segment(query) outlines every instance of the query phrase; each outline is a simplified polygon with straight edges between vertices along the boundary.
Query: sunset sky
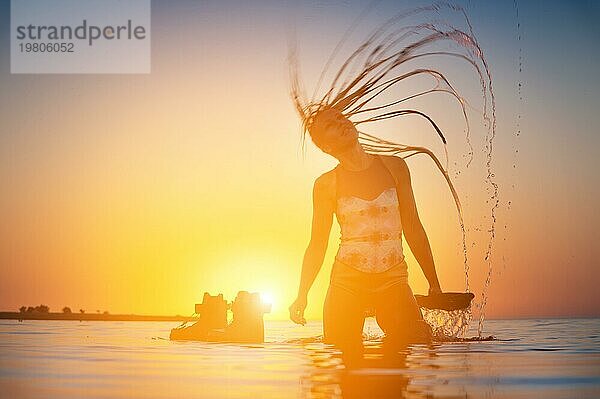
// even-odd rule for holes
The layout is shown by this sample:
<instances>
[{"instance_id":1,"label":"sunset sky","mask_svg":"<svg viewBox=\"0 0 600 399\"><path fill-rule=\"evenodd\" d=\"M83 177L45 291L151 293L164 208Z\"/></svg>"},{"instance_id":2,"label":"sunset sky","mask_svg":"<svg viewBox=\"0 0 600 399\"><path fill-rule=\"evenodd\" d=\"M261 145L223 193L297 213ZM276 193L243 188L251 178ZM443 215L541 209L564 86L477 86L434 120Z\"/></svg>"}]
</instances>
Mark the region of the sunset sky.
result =
<instances>
[{"instance_id":1,"label":"sunset sky","mask_svg":"<svg viewBox=\"0 0 600 399\"><path fill-rule=\"evenodd\" d=\"M11 75L9 49L10 2L0 2L0 182L0 310L16 311L20 306L46 304L55 312L64 306L117 313L190 315L205 291L232 299L238 290L259 291L273 296L273 312L267 318L285 318L297 291L302 260L310 235L313 179L336 165L337 160L321 152L309 140L302 156L299 121L289 96L286 61L288 27L295 21L304 83L311 93L318 74L341 36L366 3L353 1L312 2L174 1L152 3L152 67L149 75ZM492 165L500 190L487 317L600 316L600 257L598 163L599 131L595 120L600 102L599 5L595 2L518 1L520 31L513 2L463 2L491 70L496 100L497 128ZM459 107L448 98L434 97L415 103L437 120L448 135L451 172L462 200L468 231L470 286L479 302L487 271L484 255L488 243L491 205L485 182L484 125L480 114L470 113L475 157L469 169L465 169L466 144ZM460 228L452 198L443 178L428 159L415 157L408 160L420 217L428 234L443 291L461 291L465 288ZM429 146L441 156L443 150L426 124L410 117L360 129L402 143ZM443 70L477 109L483 107L478 78L466 65L438 58L429 64ZM334 222L325 263L309 295L308 318L319 318L339 237L339 226ZM389 2L365 20L362 32L368 32L393 13L423 2ZM411 285L415 293L426 293L427 284L405 241ZM522 81L521 101L517 86Z\"/></svg>"}]
</instances>

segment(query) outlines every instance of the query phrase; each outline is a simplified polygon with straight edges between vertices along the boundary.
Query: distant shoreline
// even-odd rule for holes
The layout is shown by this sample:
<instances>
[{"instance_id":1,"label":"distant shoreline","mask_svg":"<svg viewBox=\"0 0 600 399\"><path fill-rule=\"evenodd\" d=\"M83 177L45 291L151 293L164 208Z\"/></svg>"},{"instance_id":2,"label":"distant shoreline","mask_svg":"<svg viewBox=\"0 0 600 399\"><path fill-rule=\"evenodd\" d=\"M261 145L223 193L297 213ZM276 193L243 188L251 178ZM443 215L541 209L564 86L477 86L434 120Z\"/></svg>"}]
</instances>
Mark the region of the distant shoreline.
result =
<instances>
[{"instance_id":1,"label":"distant shoreline","mask_svg":"<svg viewBox=\"0 0 600 399\"><path fill-rule=\"evenodd\" d=\"M0 312L0 319L9 320L61 320L84 321L182 321L197 321L198 317L193 317L177 315L173 316L144 315L124 314L116 314L72 313L31 313L9 312Z\"/></svg>"}]
</instances>

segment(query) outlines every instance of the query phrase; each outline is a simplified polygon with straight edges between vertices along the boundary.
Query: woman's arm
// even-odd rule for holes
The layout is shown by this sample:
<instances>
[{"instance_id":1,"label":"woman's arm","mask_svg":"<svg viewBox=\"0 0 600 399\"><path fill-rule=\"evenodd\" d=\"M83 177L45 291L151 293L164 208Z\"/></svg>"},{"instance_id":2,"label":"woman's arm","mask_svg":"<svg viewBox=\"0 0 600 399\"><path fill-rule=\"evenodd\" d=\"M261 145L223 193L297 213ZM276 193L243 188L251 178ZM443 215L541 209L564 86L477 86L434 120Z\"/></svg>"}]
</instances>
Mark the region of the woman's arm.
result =
<instances>
[{"instance_id":1,"label":"woman's arm","mask_svg":"<svg viewBox=\"0 0 600 399\"><path fill-rule=\"evenodd\" d=\"M289 308L291 320L299 324L304 324L305 320L303 316L304 310L306 306L308 293L318 273L322 266L325 254L327 249L329 236L332 224L334 208L330 189L331 185L330 178L326 173L315 180L313 191L313 212L311 238L303 258L302 269L297 298L293 304Z\"/></svg>"},{"instance_id":2,"label":"woman's arm","mask_svg":"<svg viewBox=\"0 0 600 399\"><path fill-rule=\"evenodd\" d=\"M398 157L397 167L399 190L401 219L405 237L428 282L430 287L429 292L430 294L442 292L436 272L430 245L425 231L419 218L412 188L409 167L403 159Z\"/></svg>"}]
</instances>

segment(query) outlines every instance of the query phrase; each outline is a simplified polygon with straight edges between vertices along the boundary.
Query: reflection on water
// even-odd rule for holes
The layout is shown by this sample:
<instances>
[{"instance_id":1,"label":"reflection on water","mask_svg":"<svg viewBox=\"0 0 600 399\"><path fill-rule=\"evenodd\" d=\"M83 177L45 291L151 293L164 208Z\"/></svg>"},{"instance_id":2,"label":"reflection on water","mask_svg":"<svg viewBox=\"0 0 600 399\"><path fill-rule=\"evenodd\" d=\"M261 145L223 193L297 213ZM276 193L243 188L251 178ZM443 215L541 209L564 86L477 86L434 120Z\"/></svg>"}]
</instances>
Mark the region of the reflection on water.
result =
<instances>
[{"instance_id":1,"label":"reflection on water","mask_svg":"<svg viewBox=\"0 0 600 399\"><path fill-rule=\"evenodd\" d=\"M407 393L410 380L406 372L407 368L407 358L409 351L397 352L385 352L380 342L366 346L365 357L358 363L353 363L351 368L342 358L341 354L330 348L317 347L310 345L305 347L313 366L302 378L303 392L303 397L323 398L401 397Z\"/></svg>"},{"instance_id":2,"label":"reflection on water","mask_svg":"<svg viewBox=\"0 0 600 399\"><path fill-rule=\"evenodd\" d=\"M417 345L402 351L385 351L381 339L382 335L373 319L366 320L365 360L351 368L345 364L339 351L321 342L322 326L320 322L310 322L304 327L287 321L266 323L266 344L256 345L168 341L169 330L177 323L149 322L0 321L0 397L21 398L122 398L126 397L163 398L183 397L196 398L292 398L437 397L486 397L525 398L600 397L600 319L556 320L520 320L488 321L485 333L495 335L497 340L444 342L429 346ZM470 330L466 336L476 336L476 330Z\"/></svg>"}]
</instances>

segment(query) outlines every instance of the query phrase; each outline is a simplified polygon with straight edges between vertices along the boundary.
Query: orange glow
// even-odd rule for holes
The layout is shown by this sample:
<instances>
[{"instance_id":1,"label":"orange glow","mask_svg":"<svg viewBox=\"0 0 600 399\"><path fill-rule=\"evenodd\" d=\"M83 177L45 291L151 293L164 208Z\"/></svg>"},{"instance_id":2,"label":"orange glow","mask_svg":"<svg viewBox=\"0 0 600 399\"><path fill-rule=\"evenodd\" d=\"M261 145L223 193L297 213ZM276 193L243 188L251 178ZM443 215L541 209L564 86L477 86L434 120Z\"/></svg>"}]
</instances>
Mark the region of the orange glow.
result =
<instances>
[{"instance_id":1,"label":"orange glow","mask_svg":"<svg viewBox=\"0 0 600 399\"><path fill-rule=\"evenodd\" d=\"M264 13L250 35L237 17L223 22L223 29L185 22L190 34L182 35L178 13L164 13L162 22L170 29L158 29L153 37L152 74L145 76L3 76L11 96L0 110L3 128L0 177L6 192L1 201L0 246L2 269L0 304L5 311L42 303L57 311L64 306L117 313L190 315L205 291L224 294L231 302L239 289L271 294L274 309L264 319L284 319L297 292L301 263L310 236L312 184L317 176L335 166L334 159L318 151L308 139L306 157L301 156L299 122L289 98L285 65L285 36L268 23L280 20ZM513 132L516 100L503 92L499 97L499 134L494 146L494 165L501 197L493 259L495 265L488 309L490 317L598 313L596 282L600 277L592 238L597 237L596 185L592 184L595 168L581 164L597 159L588 152L575 159L564 151L563 133L583 128L581 113L563 111L563 103L538 107L535 101L525 104L523 130L530 129L517 143ZM439 97L426 105L448 135L451 174L461 198L467 224L471 288L479 297L487 269L483 258L490 219L481 151L476 152L474 163L468 170L464 168L467 147L459 107ZM416 157L408 159L419 213L430 242L443 290L464 291L463 258L456 210L444 180L429 160ZM320 26L322 42L307 43L302 52L306 83L315 84L318 71L348 23L340 18ZM429 146L439 154L441 149L426 123L410 119L364 128L366 132L403 143ZM320 318L340 230L334 221L325 262L308 296L307 319ZM448 64L442 67L459 87L477 88L475 77L461 65ZM415 293L425 293L428 286L405 241L410 283ZM481 150L485 130L474 111L471 142ZM501 87L515 87L516 78L492 60ZM546 115L559 113L576 119L553 120ZM590 143L577 152L599 147ZM543 275L544 290L535 286ZM470 97L478 108L477 93Z\"/></svg>"}]
</instances>

